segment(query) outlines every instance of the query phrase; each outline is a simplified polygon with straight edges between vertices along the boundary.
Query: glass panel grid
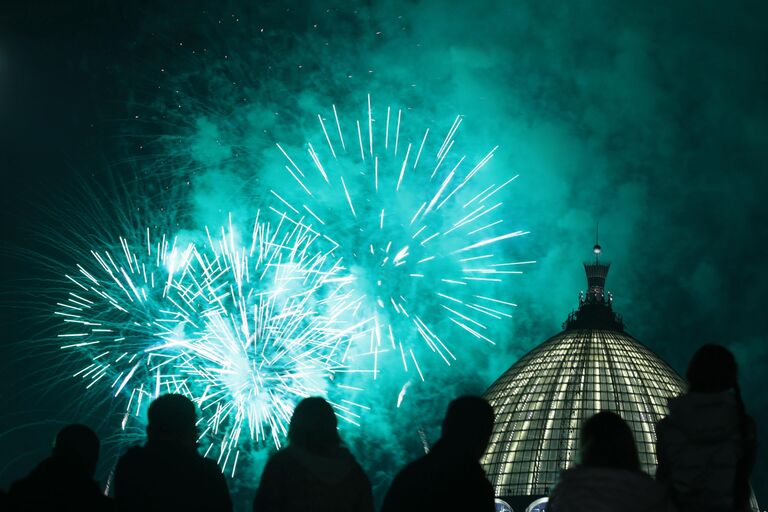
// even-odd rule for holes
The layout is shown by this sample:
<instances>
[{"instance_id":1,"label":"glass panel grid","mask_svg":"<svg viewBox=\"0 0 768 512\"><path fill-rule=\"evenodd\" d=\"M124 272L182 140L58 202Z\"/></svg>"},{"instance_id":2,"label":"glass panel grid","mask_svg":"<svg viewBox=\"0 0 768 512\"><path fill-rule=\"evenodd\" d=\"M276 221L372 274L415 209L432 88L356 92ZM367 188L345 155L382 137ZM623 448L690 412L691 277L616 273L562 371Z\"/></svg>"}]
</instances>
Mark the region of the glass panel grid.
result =
<instances>
[{"instance_id":1,"label":"glass panel grid","mask_svg":"<svg viewBox=\"0 0 768 512\"><path fill-rule=\"evenodd\" d=\"M667 399L683 393L684 383L672 369L652 352L626 333L606 330L571 330L558 334L530 352L498 379L487 391L486 397L496 411L497 419L488 449L482 462L498 496L515 496L547 494L556 483L560 472L573 464L578 453L579 428L584 420L600 410L611 410L621 415L634 432L642 467L649 474L655 473L655 423L667 413Z\"/></svg>"}]
</instances>

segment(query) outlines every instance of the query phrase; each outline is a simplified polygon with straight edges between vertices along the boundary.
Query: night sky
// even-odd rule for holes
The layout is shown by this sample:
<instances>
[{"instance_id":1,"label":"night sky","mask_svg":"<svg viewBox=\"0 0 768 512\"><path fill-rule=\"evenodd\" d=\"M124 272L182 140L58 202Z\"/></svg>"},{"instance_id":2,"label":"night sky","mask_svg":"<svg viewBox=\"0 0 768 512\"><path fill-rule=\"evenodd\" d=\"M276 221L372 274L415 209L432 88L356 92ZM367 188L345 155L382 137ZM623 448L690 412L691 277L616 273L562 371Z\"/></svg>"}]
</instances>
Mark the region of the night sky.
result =
<instances>
[{"instance_id":1,"label":"night sky","mask_svg":"<svg viewBox=\"0 0 768 512\"><path fill-rule=\"evenodd\" d=\"M412 402L393 419L383 410L370 416L368 442L356 432L345 433L357 450L380 495L398 464L419 455L418 423L433 437L445 404L454 394L481 391L529 349L559 331L585 285L581 263L590 256L597 221L605 257L613 263L608 283L628 330L682 373L693 350L705 342L723 343L737 354L746 406L757 422L761 440L768 436L768 400L764 391L768 357L764 307L768 284L764 268L768 254L768 60L768 5L764 2L634 2L537 0L513 2L287 2L12 2L0 8L0 157L3 236L0 270L3 332L0 362L0 487L23 475L47 452L54 432L65 422L86 421L108 442L99 473L103 480L122 448L117 408L70 376L79 363L58 350L52 313L64 270L73 267L78 256L59 242L74 229L90 242L125 216L176 228L219 222L227 212L246 212L261 186L276 180L275 140L302 142L320 110L332 104L362 108L369 92L375 101L399 103L409 115L443 126L458 113L465 117L466 145L500 148L492 172L521 175L505 199L506 215L516 227L531 232L513 248L516 257L538 261L515 281L516 316L499 329L500 344L466 354L460 365L411 390ZM753 481L759 501L768 500L768 461L761 457ZM259 475L245 471L234 485L247 497Z\"/></svg>"}]
</instances>

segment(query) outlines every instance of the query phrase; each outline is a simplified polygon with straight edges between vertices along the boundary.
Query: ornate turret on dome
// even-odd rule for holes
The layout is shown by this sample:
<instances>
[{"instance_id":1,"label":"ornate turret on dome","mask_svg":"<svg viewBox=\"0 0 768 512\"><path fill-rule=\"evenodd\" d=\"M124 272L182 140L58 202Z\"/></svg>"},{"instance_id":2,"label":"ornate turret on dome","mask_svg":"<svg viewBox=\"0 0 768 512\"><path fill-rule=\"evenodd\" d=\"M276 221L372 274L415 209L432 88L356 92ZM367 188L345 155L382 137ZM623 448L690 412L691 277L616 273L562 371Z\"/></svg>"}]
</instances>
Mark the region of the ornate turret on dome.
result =
<instances>
[{"instance_id":1,"label":"ornate turret on dome","mask_svg":"<svg viewBox=\"0 0 768 512\"><path fill-rule=\"evenodd\" d=\"M579 292L579 309L569 315L563 325L563 329L608 329L622 332L624 328L622 316L612 311L613 295L605 290L605 284L610 267L610 263L600 263L600 256L602 249L598 242L593 248L594 262L585 262L584 267L586 274L588 287L586 294Z\"/></svg>"}]
</instances>

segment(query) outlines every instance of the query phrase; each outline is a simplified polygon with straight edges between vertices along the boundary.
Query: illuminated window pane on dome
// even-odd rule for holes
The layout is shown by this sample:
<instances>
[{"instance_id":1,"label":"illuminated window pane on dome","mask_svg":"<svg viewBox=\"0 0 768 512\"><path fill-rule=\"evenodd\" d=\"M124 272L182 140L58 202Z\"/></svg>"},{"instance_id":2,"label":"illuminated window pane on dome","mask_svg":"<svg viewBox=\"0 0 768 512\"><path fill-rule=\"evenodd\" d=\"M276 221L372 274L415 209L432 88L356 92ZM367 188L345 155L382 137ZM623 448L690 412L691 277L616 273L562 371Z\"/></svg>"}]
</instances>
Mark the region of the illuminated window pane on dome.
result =
<instances>
[{"instance_id":1,"label":"illuminated window pane on dome","mask_svg":"<svg viewBox=\"0 0 768 512\"><path fill-rule=\"evenodd\" d=\"M621 415L633 429L642 467L647 473L654 474L656 465L654 424L666 414L666 400L683 392L684 383L666 363L632 337L618 329L567 329L536 348L514 365L491 386L485 396L496 411L497 417L490 443L482 462L497 496L526 496L547 494L556 483L561 471L574 463L578 452L579 429L585 419L602 410L611 410Z\"/></svg>"}]
</instances>

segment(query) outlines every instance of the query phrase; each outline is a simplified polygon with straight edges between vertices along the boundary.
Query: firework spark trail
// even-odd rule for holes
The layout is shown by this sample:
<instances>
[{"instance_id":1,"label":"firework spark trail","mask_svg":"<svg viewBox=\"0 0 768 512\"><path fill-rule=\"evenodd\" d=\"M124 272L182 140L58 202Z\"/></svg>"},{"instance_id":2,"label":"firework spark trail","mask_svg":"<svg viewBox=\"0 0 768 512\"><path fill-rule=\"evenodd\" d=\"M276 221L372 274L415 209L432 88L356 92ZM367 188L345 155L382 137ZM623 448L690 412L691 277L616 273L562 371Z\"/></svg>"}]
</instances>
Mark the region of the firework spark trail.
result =
<instances>
[{"instance_id":1,"label":"firework spark trail","mask_svg":"<svg viewBox=\"0 0 768 512\"><path fill-rule=\"evenodd\" d=\"M328 253L340 256L349 280L345 301L356 305L352 312L370 343L357 349L374 353L373 377L378 376L380 363L388 351L406 372L416 371L423 381L421 358L427 352L435 355L448 365L457 360L454 340L469 337L493 344L488 322L509 318L515 305L509 298L509 278L531 261L518 261L505 257L510 240L528 233L524 230L503 228L507 224L500 192L518 177L508 176L499 182L487 180L482 171L496 153L498 145L476 158L458 154L457 135L463 117L457 116L443 139L434 139L435 130L410 131L401 109L386 108L386 121L378 121L369 96L363 118L345 123L333 104L331 118L318 115L321 136L315 142L307 141L305 154L284 144L276 144L286 161L287 180L297 183L299 187L273 187L271 193L280 201L274 208L292 218L303 212L310 213L305 221L335 245ZM325 125L335 123L337 135Z\"/></svg>"},{"instance_id":2,"label":"firework spark trail","mask_svg":"<svg viewBox=\"0 0 768 512\"><path fill-rule=\"evenodd\" d=\"M145 242L137 247L146 247L136 252L125 238L119 238L120 251L91 251L92 261L77 265L78 273L65 276L75 287L53 314L63 319L63 330L57 335L62 341L61 349L76 349L90 356L91 364L73 375L90 381L87 387L90 388L107 376L113 379L111 387L117 397L133 379L140 367L141 352L152 342L155 323L170 290L174 274L184 269L189 259L191 245L180 251L176 241L163 236L154 244L147 229ZM132 391L130 400L140 402L148 392L129 387Z\"/></svg>"},{"instance_id":3,"label":"firework spark trail","mask_svg":"<svg viewBox=\"0 0 768 512\"><path fill-rule=\"evenodd\" d=\"M349 346L358 334L359 326L339 320L351 306L346 289L350 282L337 274L341 268L334 255L316 250L318 234L307 226L281 216L276 224L256 218L249 243L242 244L232 223L215 238L206 228L205 241L177 248L177 240L164 237L154 244L148 229L137 253L127 239L120 238L120 252L92 251L93 261L78 266L79 273L66 277L76 286L56 312L64 321L61 349L82 351L90 363L74 375L89 381L87 388L108 377L113 396L128 396L122 427L133 416L139 415L143 403L164 392L182 393L194 399L202 411L201 439L208 439L207 454L216 450L220 465L234 474L241 446L250 440L257 443L269 440L279 447L295 404L300 398L316 394L328 395L335 375L350 370L345 363ZM358 414L348 406L334 401L339 417L355 424Z\"/></svg>"}]
</instances>

